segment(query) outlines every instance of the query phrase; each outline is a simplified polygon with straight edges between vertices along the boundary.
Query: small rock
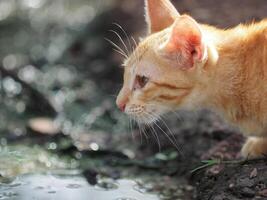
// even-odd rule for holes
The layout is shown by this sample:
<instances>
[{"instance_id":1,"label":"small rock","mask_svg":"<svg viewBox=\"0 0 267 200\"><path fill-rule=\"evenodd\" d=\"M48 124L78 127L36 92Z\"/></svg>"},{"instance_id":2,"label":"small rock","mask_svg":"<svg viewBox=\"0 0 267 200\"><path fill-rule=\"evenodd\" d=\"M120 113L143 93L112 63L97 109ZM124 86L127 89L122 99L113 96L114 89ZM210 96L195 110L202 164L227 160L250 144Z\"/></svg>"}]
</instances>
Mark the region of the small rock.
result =
<instances>
[{"instance_id":1,"label":"small rock","mask_svg":"<svg viewBox=\"0 0 267 200\"><path fill-rule=\"evenodd\" d=\"M264 189L258 192L259 195L265 197L267 197L267 188L265 189Z\"/></svg>"},{"instance_id":2,"label":"small rock","mask_svg":"<svg viewBox=\"0 0 267 200\"><path fill-rule=\"evenodd\" d=\"M187 191L193 191L194 188L192 187L194 186L188 185L185 187L186 192Z\"/></svg>"},{"instance_id":3,"label":"small rock","mask_svg":"<svg viewBox=\"0 0 267 200\"><path fill-rule=\"evenodd\" d=\"M242 196L247 197L254 197L255 195L255 191L247 187L246 187L242 189L240 193L241 193Z\"/></svg>"},{"instance_id":4,"label":"small rock","mask_svg":"<svg viewBox=\"0 0 267 200\"><path fill-rule=\"evenodd\" d=\"M220 194L220 195L214 197L213 200L224 200L225 198L225 196Z\"/></svg>"},{"instance_id":5,"label":"small rock","mask_svg":"<svg viewBox=\"0 0 267 200\"><path fill-rule=\"evenodd\" d=\"M257 175L257 168L254 168L250 174L250 177L251 179L256 177Z\"/></svg>"},{"instance_id":6,"label":"small rock","mask_svg":"<svg viewBox=\"0 0 267 200\"><path fill-rule=\"evenodd\" d=\"M87 181L90 185L96 185L97 183L97 178L98 172L93 169L86 169L88 170L85 170L84 169L83 174Z\"/></svg>"},{"instance_id":7,"label":"small rock","mask_svg":"<svg viewBox=\"0 0 267 200\"><path fill-rule=\"evenodd\" d=\"M238 187L244 188L245 187L252 187L254 185L254 181L252 180L248 177L246 178L241 178L237 180L236 185Z\"/></svg>"},{"instance_id":8,"label":"small rock","mask_svg":"<svg viewBox=\"0 0 267 200\"><path fill-rule=\"evenodd\" d=\"M232 183L230 184L229 185L230 190L231 189L234 188L234 184Z\"/></svg>"},{"instance_id":9,"label":"small rock","mask_svg":"<svg viewBox=\"0 0 267 200\"><path fill-rule=\"evenodd\" d=\"M216 166L212 166L212 167L208 169L208 173L213 174L211 175L216 175L220 173L224 168L224 165L214 165Z\"/></svg>"}]
</instances>

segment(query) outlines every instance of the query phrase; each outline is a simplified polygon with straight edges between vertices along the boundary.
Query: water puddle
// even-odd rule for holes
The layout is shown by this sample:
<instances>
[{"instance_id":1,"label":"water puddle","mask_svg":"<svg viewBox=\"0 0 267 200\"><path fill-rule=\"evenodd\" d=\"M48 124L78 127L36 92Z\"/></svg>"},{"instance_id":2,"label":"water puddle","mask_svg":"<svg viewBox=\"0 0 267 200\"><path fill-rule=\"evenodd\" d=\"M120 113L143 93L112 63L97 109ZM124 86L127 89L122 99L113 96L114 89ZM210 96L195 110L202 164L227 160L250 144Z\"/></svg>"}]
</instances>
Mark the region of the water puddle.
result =
<instances>
[{"instance_id":1,"label":"water puddle","mask_svg":"<svg viewBox=\"0 0 267 200\"><path fill-rule=\"evenodd\" d=\"M58 199L71 200L75 199L76 200L144 200L160 200L155 194L151 194L144 192L139 192L143 190L136 189L137 185L138 185L135 181L124 179L113 181L115 180L104 179L99 182L96 186L92 186L88 183L84 177L78 174L63 175L57 174L29 174L20 176L15 179L12 183L6 184L0 184L0 200L54 200Z\"/></svg>"}]
</instances>

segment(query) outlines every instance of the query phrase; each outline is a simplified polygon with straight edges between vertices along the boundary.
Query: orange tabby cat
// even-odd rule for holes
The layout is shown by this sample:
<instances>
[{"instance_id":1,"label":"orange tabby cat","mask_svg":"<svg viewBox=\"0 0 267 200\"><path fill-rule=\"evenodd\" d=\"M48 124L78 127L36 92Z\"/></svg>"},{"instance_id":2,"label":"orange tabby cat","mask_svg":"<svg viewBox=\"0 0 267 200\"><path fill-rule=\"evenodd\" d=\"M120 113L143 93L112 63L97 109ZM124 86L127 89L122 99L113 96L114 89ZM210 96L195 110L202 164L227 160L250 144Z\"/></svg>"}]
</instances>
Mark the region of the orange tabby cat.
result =
<instances>
[{"instance_id":1,"label":"orange tabby cat","mask_svg":"<svg viewBox=\"0 0 267 200\"><path fill-rule=\"evenodd\" d=\"M154 121L158 116L171 110L183 108L192 110L206 108L213 110L220 114L231 123L239 127L248 139L242 149L242 156L253 158L267 155L267 20L249 25L239 25L233 29L223 30L210 26L197 23L193 18L187 15L180 15L169 0L146 0L146 15L149 28L148 37L141 42L131 56L125 61L124 84L117 98L117 104L120 109L129 115L141 121L149 123Z\"/></svg>"}]
</instances>

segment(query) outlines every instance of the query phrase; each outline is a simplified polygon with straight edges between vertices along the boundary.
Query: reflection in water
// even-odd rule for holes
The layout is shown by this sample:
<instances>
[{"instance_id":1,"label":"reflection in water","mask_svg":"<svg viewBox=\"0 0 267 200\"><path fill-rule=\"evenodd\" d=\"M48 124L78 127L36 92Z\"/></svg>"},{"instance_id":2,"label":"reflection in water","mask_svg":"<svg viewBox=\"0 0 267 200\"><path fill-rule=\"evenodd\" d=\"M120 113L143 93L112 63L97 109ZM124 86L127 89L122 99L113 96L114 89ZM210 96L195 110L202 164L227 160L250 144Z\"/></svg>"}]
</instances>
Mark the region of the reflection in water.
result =
<instances>
[{"instance_id":1,"label":"reflection in water","mask_svg":"<svg viewBox=\"0 0 267 200\"><path fill-rule=\"evenodd\" d=\"M52 200L56 199L73 200L73 199L78 200L143 200L159 200L159 198L152 194L141 193L134 189L136 183L131 180L124 180L113 181L113 185L117 187L105 187L104 180L96 186L89 185L85 178L79 175L65 175L39 174L29 174L18 177L13 183L9 184L0 184L0 199L15 200L27 200L31 199L42 200ZM109 181L108 184L112 184ZM103 186L102 190L100 188Z\"/></svg>"}]
</instances>

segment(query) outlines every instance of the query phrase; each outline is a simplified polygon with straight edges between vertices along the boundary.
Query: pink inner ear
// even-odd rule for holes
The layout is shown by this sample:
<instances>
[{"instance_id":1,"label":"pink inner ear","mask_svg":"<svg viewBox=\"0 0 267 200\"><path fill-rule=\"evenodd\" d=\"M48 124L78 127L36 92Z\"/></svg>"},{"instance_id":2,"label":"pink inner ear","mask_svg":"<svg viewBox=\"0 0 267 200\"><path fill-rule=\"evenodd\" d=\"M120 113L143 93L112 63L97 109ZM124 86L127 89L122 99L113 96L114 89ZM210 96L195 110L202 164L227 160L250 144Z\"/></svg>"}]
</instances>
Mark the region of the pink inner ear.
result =
<instances>
[{"instance_id":1,"label":"pink inner ear","mask_svg":"<svg viewBox=\"0 0 267 200\"><path fill-rule=\"evenodd\" d=\"M194 60L202 60L203 56L204 49L204 45L202 43L202 34L198 25L196 21L190 17L185 15L184 15L180 17L175 21L171 34L171 35L165 47L164 48L166 52L166 53L172 55L169 57L174 57L179 58L180 63L187 66L182 66L184 67L189 68L193 66Z\"/></svg>"}]
</instances>

